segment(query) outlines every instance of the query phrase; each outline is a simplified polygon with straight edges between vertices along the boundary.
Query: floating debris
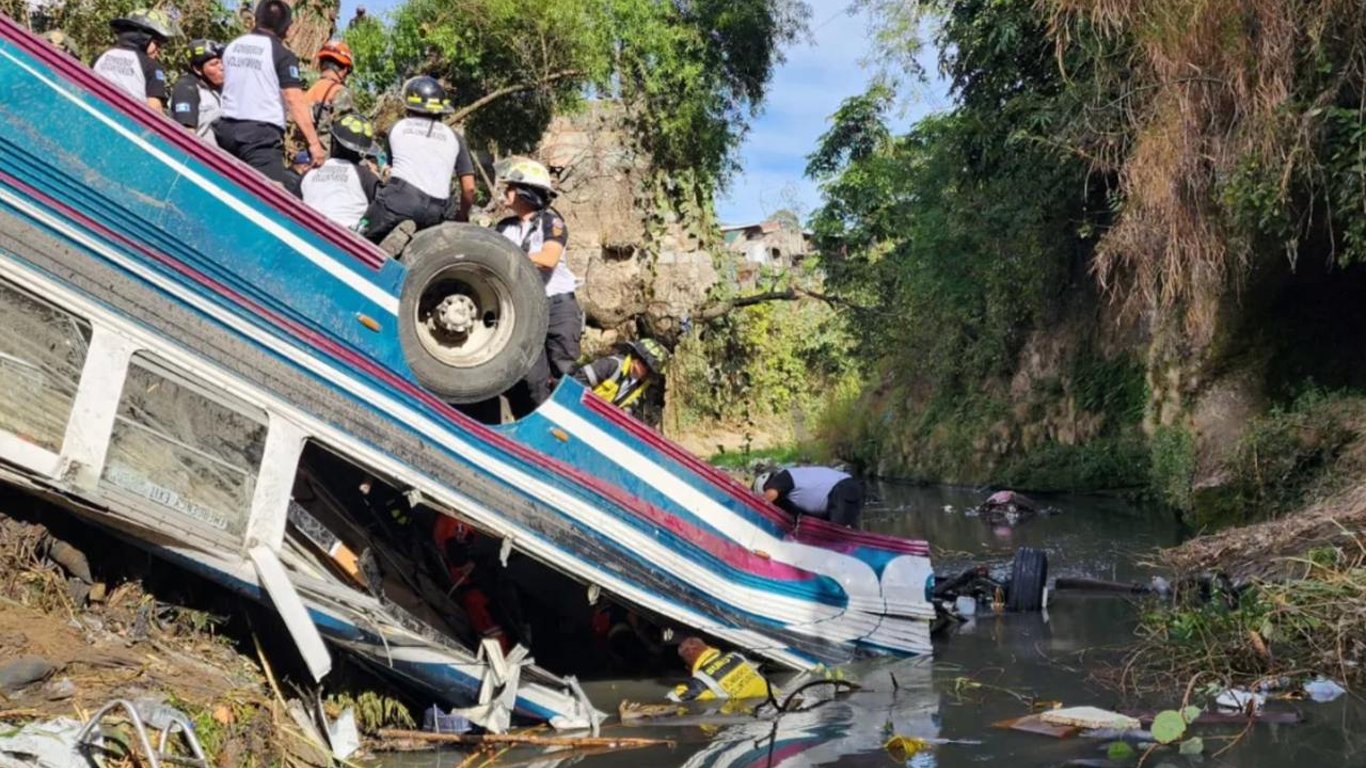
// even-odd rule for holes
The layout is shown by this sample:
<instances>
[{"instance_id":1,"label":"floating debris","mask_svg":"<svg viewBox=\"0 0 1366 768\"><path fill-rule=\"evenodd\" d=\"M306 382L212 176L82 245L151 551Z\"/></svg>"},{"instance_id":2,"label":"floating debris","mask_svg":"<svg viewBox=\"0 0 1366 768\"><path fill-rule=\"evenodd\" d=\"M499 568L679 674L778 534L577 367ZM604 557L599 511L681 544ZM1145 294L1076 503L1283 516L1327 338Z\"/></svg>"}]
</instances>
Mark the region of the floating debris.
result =
<instances>
[{"instance_id":1,"label":"floating debris","mask_svg":"<svg viewBox=\"0 0 1366 768\"><path fill-rule=\"evenodd\" d=\"M1060 726L1073 726L1085 729L1137 730L1142 726L1137 718L1091 706L1081 706L1047 711L1040 714L1041 719L1047 723Z\"/></svg>"},{"instance_id":2,"label":"floating debris","mask_svg":"<svg viewBox=\"0 0 1366 768\"><path fill-rule=\"evenodd\" d=\"M1317 703L1325 703L1333 701L1346 693L1346 689L1334 681L1321 676L1313 680L1305 683L1303 689L1306 695L1313 701Z\"/></svg>"}]
</instances>

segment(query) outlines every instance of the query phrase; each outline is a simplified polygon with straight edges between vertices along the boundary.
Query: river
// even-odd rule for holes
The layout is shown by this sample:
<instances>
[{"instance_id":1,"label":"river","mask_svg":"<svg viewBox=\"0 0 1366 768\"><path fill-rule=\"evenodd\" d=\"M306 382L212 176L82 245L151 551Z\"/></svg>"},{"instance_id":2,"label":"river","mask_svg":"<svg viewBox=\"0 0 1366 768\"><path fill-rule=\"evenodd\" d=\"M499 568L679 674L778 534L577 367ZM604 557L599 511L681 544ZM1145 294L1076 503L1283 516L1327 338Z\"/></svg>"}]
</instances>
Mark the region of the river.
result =
<instances>
[{"instance_id":1,"label":"river","mask_svg":"<svg viewBox=\"0 0 1366 768\"><path fill-rule=\"evenodd\" d=\"M905 761L916 768L998 765L1025 768L1063 765L1077 759L1104 760L1104 742L1085 739L1062 740L993 728L993 722L1028 714L1027 705L1001 689L1069 705L1122 706L1118 693L1095 680L1092 674L1132 637L1136 611L1127 599L1071 592L1053 595L1044 614L982 615L939 638L934 659L855 665L849 672L869 688L805 713L787 715L779 720L710 727L636 728L609 726L606 733L675 739L677 745L562 758L525 748L506 752L492 766L533 765L539 768L621 768L644 766L699 768L756 768L772 766L896 766L883 747L890 733L962 743L941 743ZM1059 496L1040 499L1060 512L1012 528L993 528L978 518L963 514L983 497L970 489L883 484L877 484L863 524L871 530L927 539L934 545L936 572L955 573L970 564L985 563L1005 573L1018 546L1041 547L1048 552L1051 575L1147 581L1141 561L1156 548L1177 542L1180 532L1173 519L1110 497ZM1257 725L1241 742L1219 758L1186 758L1158 752L1146 764L1153 767L1193 765L1250 768L1366 765L1366 707L1345 696L1331 704L1297 703L1308 719L1300 725ZM601 709L612 710L621 699L652 700L665 693L665 681L598 681L584 686ZM384 766L447 768L461 762L457 752L386 756ZM1236 734L1238 728L1201 729L1211 754L1225 744L1215 737ZM1174 707L1182 694L1173 690L1170 700L1152 704ZM995 688L968 688L966 679Z\"/></svg>"}]
</instances>

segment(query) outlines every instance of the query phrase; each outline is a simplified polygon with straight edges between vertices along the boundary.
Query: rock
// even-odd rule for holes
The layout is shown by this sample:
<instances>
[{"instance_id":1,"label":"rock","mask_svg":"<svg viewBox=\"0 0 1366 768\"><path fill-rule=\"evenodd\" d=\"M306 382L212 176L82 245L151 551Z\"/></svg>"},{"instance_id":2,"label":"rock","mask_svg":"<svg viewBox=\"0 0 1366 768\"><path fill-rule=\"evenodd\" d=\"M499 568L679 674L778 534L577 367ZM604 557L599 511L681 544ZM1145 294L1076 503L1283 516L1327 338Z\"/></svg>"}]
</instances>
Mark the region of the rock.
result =
<instances>
[{"instance_id":1,"label":"rock","mask_svg":"<svg viewBox=\"0 0 1366 768\"><path fill-rule=\"evenodd\" d=\"M103 603L107 596L107 585L103 582L95 582L91 587L87 599L92 603Z\"/></svg>"},{"instance_id":2,"label":"rock","mask_svg":"<svg viewBox=\"0 0 1366 768\"><path fill-rule=\"evenodd\" d=\"M82 608L85 606L91 590L91 586L77 578L72 578L68 580L67 591L73 605L78 608Z\"/></svg>"},{"instance_id":3,"label":"rock","mask_svg":"<svg viewBox=\"0 0 1366 768\"><path fill-rule=\"evenodd\" d=\"M43 686L41 690L41 694L47 701L59 701L69 699L75 696L77 689L76 685L68 678L60 678L62 679L50 681Z\"/></svg>"},{"instance_id":4,"label":"rock","mask_svg":"<svg viewBox=\"0 0 1366 768\"><path fill-rule=\"evenodd\" d=\"M58 669L56 664L42 657L33 655L24 655L9 661L0 666L0 690L11 692L17 691L47 678Z\"/></svg>"}]
</instances>

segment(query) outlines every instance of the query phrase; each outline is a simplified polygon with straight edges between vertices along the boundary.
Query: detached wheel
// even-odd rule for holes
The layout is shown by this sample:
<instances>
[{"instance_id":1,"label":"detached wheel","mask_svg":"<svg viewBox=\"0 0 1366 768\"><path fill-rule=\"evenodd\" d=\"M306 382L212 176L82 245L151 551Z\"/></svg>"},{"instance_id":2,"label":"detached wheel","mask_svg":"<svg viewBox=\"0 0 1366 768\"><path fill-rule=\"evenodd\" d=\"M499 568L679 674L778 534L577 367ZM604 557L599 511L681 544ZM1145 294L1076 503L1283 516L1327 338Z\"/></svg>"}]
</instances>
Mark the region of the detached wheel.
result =
<instances>
[{"instance_id":1,"label":"detached wheel","mask_svg":"<svg viewBox=\"0 0 1366 768\"><path fill-rule=\"evenodd\" d=\"M1013 612L1029 612L1041 610L1043 604L1043 593L1047 580L1047 556L1043 550L1026 547L1016 550L1012 571L1012 577L1008 588L1006 608Z\"/></svg>"},{"instance_id":2,"label":"detached wheel","mask_svg":"<svg viewBox=\"0 0 1366 768\"><path fill-rule=\"evenodd\" d=\"M542 283L534 266L521 250L493 230L467 224L448 223L417 233L405 251L403 261L408 267L401 290L399 308L399 338L406 360L420 384L446 400L458 404L484 400L499 395L524 376L544 347L549 312Z\"/></svg>"}]
</instances>

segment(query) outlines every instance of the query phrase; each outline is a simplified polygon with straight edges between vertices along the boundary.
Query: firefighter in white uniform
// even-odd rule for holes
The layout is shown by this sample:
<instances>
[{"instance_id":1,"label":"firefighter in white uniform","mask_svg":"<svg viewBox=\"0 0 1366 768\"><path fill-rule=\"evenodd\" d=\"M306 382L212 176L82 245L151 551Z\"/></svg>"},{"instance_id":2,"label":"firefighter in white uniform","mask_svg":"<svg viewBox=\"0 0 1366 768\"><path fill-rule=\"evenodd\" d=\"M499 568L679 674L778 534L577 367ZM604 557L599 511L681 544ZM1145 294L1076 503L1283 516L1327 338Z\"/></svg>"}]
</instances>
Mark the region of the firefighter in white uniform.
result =
<instances>
[{"instance_id":1,"label":"firefighter in white uniform","mask_svg":"<svg viewBox=\"0 0 1366 768\"><path fill-rule=\"evenodd\" d=\"M378 155L379 148L375 141L375 130L370 120L354 113L334 117L331 124L331 156L323 165L307 172L301 183L302 197L305 203L341 226L357 232L363 227L365 215L379 188L379 179L364 161Z\"/></svg>"},{"instance_id":2,"label":"firefighter in white uniform","mask_svg":"<svg viewBox=\"0 0 1366 768\"><path fill-rule=\"evenodd\" d=\"M116 45L98 57L93 67L94 71L132 97L158 111L163 109L168 93L166 75L158 60L160 52L169 39L178 34L175 24L164 11L139 9L109 22L117 37Z\"/></svg>"}]
</instances>

